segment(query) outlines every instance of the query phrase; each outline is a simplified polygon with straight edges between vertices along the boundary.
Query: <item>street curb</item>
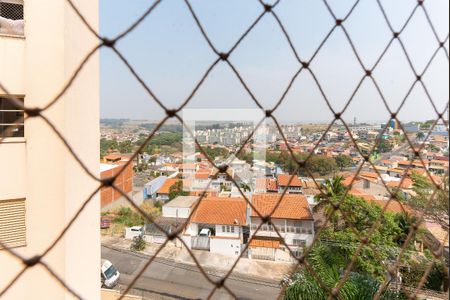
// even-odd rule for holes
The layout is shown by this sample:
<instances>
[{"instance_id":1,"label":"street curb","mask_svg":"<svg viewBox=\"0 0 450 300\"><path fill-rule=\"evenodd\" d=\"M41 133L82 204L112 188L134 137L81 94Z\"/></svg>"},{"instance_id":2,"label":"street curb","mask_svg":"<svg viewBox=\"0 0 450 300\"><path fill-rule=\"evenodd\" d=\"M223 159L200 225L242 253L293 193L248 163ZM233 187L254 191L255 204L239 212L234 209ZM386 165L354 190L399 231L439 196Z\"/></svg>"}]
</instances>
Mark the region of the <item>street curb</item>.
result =
<instances>
[{"instance_id":1,"label":"street curb","mask_svg":"<svg viewBox=\"0 0 450 300\"><path fill-rule=\"evenodd\" d=\"M236 274L233 274L228 277L229 279L266 286L280 288L279 281L275 280L268 280L265 278L240 273ZM201 272L196 264L192 263L182 262L171 259L165 258L157 257L153 260L165 264L171 264L184 269L197 272ZM111 245L103 244L102 242L101 246L109 249L115 251L131 255L142 258L147 259L153 256L146 254L140 253L127 250ZM228 273L226 271L222 272L214 271L209 268L203 267L204 272L211 276L221 278Z\"/></svg>"}]
</instances>

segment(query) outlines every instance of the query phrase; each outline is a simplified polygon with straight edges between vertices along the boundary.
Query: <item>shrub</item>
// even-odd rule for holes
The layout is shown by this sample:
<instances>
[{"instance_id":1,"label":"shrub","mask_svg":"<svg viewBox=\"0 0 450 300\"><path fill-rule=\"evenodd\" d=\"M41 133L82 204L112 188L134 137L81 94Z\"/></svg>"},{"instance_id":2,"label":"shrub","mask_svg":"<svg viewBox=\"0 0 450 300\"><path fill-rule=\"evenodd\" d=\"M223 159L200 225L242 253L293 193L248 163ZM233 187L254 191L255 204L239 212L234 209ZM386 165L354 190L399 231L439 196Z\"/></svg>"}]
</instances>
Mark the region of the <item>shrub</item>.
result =
<instances>
[{"instance_id":1,"label":"shrub","mask_svg":"<svg viewBox=\"0 0 450 300\"><path fill-rule=\"evenodd\" d=\"M141 235L134 237L130 246L130 250L135 252L139 251L143 251L146 247L146 242L142 235Z\"/></svg>"},{"instance_id":2,"label":"shrub","mask_svg":"<svg viewBox=\"0 0 450 300\"><path fill-rule=\"evenodd\" d=\"M128 227L139 225L143 225L143 217L138 213L132 210L131 208L127 207L121 207L116 214L116 216L113 220L114 223L117 223L122 224Z\"/></svg>"}]
</instances>

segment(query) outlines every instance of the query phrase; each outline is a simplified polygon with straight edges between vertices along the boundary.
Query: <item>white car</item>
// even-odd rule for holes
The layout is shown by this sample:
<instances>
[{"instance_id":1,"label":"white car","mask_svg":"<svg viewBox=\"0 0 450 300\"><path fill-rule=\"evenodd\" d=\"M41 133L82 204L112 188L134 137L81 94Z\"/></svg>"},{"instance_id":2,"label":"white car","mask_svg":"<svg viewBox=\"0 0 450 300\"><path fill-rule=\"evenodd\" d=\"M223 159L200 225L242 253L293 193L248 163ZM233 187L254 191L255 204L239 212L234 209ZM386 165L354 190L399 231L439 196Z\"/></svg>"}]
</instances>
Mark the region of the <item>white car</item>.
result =
<instances>
[{"instance_id":1,"label":"white car","mask_svg":"<svg viewBox=\"0 0 450 300\"><path fill-rule=\"evenodd\" d=\"M102 259L101 262L101 277L102 287L113 288L118 282L120 274L119 272L112 263L108 260Z\"/></svg>"},{"instance_id":2,"label":"white car","mask_svg":"<svg viewBox=\"0 0 450 300\"><path fill-rule=\"evenodd\" d=\"M204 228L200 231L199 236L206 237L210 237L211 235L211 229L207 228Z\"/></svg>"}]
</instances>

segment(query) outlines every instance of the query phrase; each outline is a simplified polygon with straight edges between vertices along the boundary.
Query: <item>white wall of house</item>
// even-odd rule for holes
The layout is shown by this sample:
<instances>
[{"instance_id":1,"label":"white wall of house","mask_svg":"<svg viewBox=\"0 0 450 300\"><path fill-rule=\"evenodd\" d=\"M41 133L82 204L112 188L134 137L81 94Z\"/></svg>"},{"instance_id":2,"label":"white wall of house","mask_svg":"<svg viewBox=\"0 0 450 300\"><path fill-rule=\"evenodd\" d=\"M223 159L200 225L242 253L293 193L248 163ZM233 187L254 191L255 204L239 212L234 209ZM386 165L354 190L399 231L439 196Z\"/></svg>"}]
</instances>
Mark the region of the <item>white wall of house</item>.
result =
<instances>
[{"instance_id":1,"label":"white wall of house","mask_svg":"<svg viewBox=\"0 0 450 300\"><path fill-rule=\"evenodd\" d=\"M190 223L188 227L187 226L186 234L190 235L191 236L197 236L199 232L198 224L196 223Z\"/></svg>"},{"instance_id":2,"label":"white wall of house","mask_svg":"<svg viewBox=\"0 0 450 300\"><path fill-rule=\"evenodd\" d=\"M226 225L215 225L215 230L216 236L223 237L230 237L239 238L240 236L241 231L242 231L240 226ZM233 230L235 232L230 232Z\"/></svg>"},{"instance_id":3,"label":"white wall of house","mask_svg":"<svg viewBox=\"0 0 450 300\"><path fill-rule=\"evenodd\" d=\"M169 201L169 195L167 194L158 194L157 192L157 196L156 199L160 201L165 201L163 202Z\"/></svg>"},{"instance_id":4,"label":"white wall of house","mask_svg":"<svg viewBox=\"0 0 450 300\"><path fill-rule=\"evenodd\" d=\"M183 242L184 240L186 247L187 245L187 248L191 249L191 236L186 234L182 236Z\"/></svg>"},{"instance_id":5,"label":"white wall of house","mask_svg":"<svg viewBox=\"0 0 450 300\"><path fill-rule=\"evenodd\" d=\"M212 253L216 253L229 256L238 256L240 255L241 247L241 242L239 238L230 238L216 237L212 237L210 240L210 252Z\"/></svg>"},{"instance_id":6,"label":"white wall of house","mask_svg":"<svg viewBox=\"0 0 450 300\"><path fill-rule=\"evenodd\" d=\"M190 214L190 208L182 207L173 207L163 206L162 209L162 215L163 217L180 218L188 218Z\"/></svg>"},{"instance_id":7,"label":"white wall of house","mask_svg":"<svg viewBox=\"0 0 450 300\"><path fill-rule=\"evenodd\" d=\"M301 187L288 187L287 192L287 193L298 194L302 192L302 191ZM278 192L282 194L286 187L287 186L279 186L278 188Z\"/></svg>"}]
</instances>

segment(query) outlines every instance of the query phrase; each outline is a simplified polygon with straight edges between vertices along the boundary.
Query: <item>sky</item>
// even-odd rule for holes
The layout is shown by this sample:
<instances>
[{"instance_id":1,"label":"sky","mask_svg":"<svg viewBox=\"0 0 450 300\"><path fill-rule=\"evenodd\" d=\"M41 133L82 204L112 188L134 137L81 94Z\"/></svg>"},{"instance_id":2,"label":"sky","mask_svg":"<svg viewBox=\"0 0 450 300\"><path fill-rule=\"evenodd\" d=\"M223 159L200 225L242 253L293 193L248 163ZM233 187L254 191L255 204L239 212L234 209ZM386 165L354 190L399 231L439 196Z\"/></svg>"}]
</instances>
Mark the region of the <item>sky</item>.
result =
<instances>
[{"instance_id":1,"label":"sky","mask_svg":"<svg viewBox=\"0 0 450 300\"><path fill-rule=\"evenodd\" d=\"M179 106L190 94L203 75L217 58L201 34L184 0L163 0L157 7L135 30L118 42L117 47L158 98L171 109ZM267 13L235 50L229 58L255 96L265 108L270 109L277 103L300 66L274 17ZM159 120L164 116L164 112L147 93L112 51L106 48L101 50L101 117ZM337 28L312 61L310 67L334 109L340 112L365 74L341 28ZM227 52L264 9L257 0L191 0L190 2L212 43L221 52ZM282 0L275 10L286 29L301 59L309 62L314 52L335 23L322 0ZM375 0L361 0L344 24L365 66L371 68L387 45L392 35ZM240 109L257 107L232 70L225 62L218 62L186 108ZM308 72L302 72L295 80L285 99L274 114L282 122L330 122L333 117L316 83ZM391 108L396 111L415 79L399 43L395 41L375 69L373 74ZM421 73L438 45L422 10L418 10L401 35L414 67ZM100 0L100 27L102 36L113 37L123 31L154 2L146 0L119 1L115 0ZM347 121L387 122L389 115L373 83L366 79L342 116ZM423 78L427 89L441 112L446 107L449 97L448 59L444 51L440 49ZM403 121L424 120L437 118L422 86L416 85L398 116ZM424 1L440 40L447 38L449 25L449 3L445 0ZM399 31L417 2L412 0L381 1L395 30ZM330 7L338 18L343 18L354 4L351 0L329 0Z\"/></svg>"}]
</instances>

